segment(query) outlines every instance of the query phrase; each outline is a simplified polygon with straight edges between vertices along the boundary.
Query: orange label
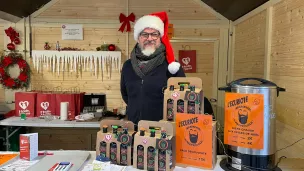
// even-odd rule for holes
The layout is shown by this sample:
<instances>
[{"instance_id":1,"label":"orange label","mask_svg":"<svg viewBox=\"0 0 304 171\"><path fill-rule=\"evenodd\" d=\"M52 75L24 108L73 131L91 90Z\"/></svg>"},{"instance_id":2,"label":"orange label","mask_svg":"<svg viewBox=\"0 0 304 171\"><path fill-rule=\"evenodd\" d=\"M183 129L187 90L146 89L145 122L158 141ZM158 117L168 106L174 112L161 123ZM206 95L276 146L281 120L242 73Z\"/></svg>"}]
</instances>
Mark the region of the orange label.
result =
<instances>
[{"instance_id":1,"label":"orange label","mask_svg":"<svg viewBox=\"0 0 304 171\"><path fill-rule=\"evenodd\" d=\"M177 113L176 116L176 163L193 166L207 168L212 168L212 162L213 164L212 157L212 116L208 115L196 114L183 114Z\"/></svg>"},{"instance_id":2,"label":"orange label","mask_svg":"<svg viewBox=\"0 0 304 171\"><path fill-rule=\"evenodd\" d=\"M1 165L16 157L17 156L19 155L17 154L0 154L0 165Z\"/></svg>"},{"instance_id":3,"label":"orange label","mask_svg":"<svg viewBox=\"0 0 304 171\"><path fill-rule=\"evenodd\" d=\"M226 93L225 98L225 116L224 139L224 143L229 145L255 149L263 149L263 138L264 134L263 130L264 116L264 98L263 94L250 94L230 93Z\"/></svg>"}]
</instances>

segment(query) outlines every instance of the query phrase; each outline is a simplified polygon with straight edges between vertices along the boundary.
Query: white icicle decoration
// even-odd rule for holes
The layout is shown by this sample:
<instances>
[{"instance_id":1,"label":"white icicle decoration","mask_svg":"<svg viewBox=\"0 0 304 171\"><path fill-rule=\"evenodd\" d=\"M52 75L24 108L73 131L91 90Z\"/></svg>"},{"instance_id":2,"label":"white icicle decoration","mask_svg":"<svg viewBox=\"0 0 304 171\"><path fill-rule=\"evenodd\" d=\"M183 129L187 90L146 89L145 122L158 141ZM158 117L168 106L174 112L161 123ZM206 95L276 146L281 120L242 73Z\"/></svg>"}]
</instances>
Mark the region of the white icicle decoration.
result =
<instances>
[{"instance_id":1,"label":"white icicle decoration","mask_svg":"<svg viewBox=\"0 0 304 171\"><path fill-rule=\"evenodd\" d=\"M54 74L57 70L57 75L60 76L60 71L64 72L66 67L66 66L70 66L70 72L77 72L78 63L83 70L84 71L94 72L94 74L97 78L98 72L98 65L103 76L106 69L108 76L111 76L111 72L117 69L120 73L121 65L121 52L117 51L64 51L36 50L32 50L32 57L34 69L38 72L42 71L46 63L46 69ZM92 70L94 66L94 71Z\"/></svg>"}]
</instances>

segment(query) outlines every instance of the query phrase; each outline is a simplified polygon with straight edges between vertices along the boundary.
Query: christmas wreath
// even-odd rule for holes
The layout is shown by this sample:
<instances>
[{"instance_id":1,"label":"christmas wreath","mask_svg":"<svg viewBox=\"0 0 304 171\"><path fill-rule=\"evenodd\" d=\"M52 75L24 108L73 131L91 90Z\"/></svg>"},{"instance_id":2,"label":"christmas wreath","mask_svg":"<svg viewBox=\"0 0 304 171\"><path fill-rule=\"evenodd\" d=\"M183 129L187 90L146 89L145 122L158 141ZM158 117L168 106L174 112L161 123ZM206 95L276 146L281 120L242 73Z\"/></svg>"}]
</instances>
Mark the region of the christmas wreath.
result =
<instances>
[{"instance_id":1,"label":"christmas wreath","mask_svg":"<svg viewBox=\"0 0 304 171\"><path fill-rule=\"evenodd\" d=\"M4 88L9 89L17 89L28 88L30 81L30 68L27 62L23 59L21 54L15 53L11 53L9 54L1 57L0 60L0 82ZM17 78L12 78L9 73L9 68L15 65L18 65L20 70L20 74L19 75Z\"/></svg>"}]
</instances>

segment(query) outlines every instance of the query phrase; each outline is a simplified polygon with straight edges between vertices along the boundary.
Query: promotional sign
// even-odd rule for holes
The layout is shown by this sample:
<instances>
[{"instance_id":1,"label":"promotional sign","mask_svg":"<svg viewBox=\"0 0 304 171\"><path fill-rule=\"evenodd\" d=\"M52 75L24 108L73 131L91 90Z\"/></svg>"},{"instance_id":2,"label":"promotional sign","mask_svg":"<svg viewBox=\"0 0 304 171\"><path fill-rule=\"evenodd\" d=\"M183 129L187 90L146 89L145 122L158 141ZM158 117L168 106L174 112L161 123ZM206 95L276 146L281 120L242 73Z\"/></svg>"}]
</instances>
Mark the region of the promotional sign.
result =
<instances>
[{"instance_id":1,"label":"promotional sign","mask_svg":"<svg viewBox=\"0 0 304 171\"><path fill-rule=\"evenodd\" d=\"M189 165L202 168L212 168L213 162L213 143L212 145L213 138L212 133L213 129L212 124L212 116L208 115L196 114L190 114L176 113L176 132L178 132L176 135L176 163L185 165Z\"/></svg>"},{"instance_id":2,"label":"promotional sign","mask_svg":"<svg viewBox=\"0 0 304 171\"><path fill-rule=\"evenodd\" d=\"M255 149L263 149L263 140L264 132L263 128L264 118L264 99L263 94L250 94L230 93L226 93L225 98L225 116L224 139L224 143L229 145Z\"/></svg>"},{"instance_id":3,"label":"promotional sign","mask_svg":"<svg viewBox=\"0 0 304 171\"><path fill-rule=\"evenodd\" d=\"M20 134L20 143L20 159L27 160L31 161L31 160L35 159L38 155L38 133L32 133L28 134Z\"/></svg>"},{"instance_id":4,"label":"promotional sign","mask_svg":"<svg viewBox=\"0 0 304 171\"><path fill-rule=\"evenodd\" d=\"M62 25L62 40L83 40L83 26L80 24L66 24Z\"/></svg>"},{"instance_id":5,"label":"promotional sign","mask_svg":"<svg viewBox=\"0 0 304 171\"><path fill-rule=\"evenodd\" d=\"M183 69L185 73L196 73L196 50L179 50L179 60Z\"/></svg>"}]
</instances>

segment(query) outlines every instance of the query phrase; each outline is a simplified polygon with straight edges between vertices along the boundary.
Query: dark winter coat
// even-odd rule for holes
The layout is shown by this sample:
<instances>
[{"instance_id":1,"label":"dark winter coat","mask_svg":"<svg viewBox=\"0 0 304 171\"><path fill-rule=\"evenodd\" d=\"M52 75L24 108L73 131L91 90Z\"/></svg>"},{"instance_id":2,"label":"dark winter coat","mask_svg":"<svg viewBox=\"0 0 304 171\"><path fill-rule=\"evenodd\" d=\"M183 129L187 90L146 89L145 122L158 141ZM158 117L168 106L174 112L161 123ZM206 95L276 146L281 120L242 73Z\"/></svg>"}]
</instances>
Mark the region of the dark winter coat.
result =
<instances>
[{"instance_id":1,"label":"dark winter coat","mask_svg":"<svg viewBox=\"0 0 304 171\"><path fill-rule=\"evenodd\" d=\"M166 60L160 65L153 70L141 79L134 71L132 67L131 60L129 59L124 63L121 74L121 84L120 82L121 90L121 94L124 101L127 105L126 113L129 120L136 124L141 120L159 121L163 119L163 101L164 95L162 91L167 85L167 80L171 77L185 77L185 74L182 68L175 74L173 76L168 70L168 63Z\"/></svg>"}]
</instances>

